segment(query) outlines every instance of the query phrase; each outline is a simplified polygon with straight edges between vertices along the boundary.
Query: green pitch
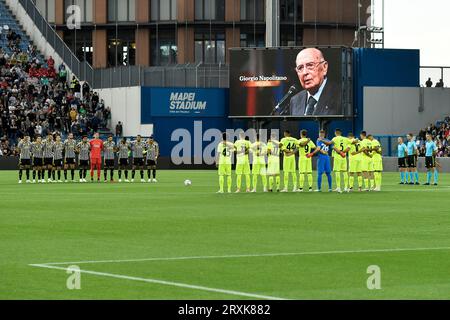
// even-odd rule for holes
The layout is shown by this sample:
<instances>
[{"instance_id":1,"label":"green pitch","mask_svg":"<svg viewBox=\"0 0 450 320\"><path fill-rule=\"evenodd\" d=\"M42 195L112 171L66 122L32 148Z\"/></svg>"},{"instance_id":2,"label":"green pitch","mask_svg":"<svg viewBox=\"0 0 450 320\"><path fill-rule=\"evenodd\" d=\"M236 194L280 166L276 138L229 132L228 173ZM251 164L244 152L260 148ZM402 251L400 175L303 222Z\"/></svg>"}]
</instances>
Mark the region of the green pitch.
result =
<instances>
[{"instance_id":1,"label":"green pitch","mask_svg":"<svg viewBox=\"0 0 450 320\"><path fill-rule=\"evenodd\" d=\"M17 185L17 172L0 172L0 299L262 299L266 298L309 299L450 299L450 175L440 174L440 186L400 186L398 174L384 174L383 193L330 194L326 193L217 195L218 185L216 171L159 171L159 184L126 183ZM70 275L65 270L70 264L81 267L80 290L68 290L66 283ZM381 290L369 290L367 267L375 265L381 269ZM184 179L192 180L192 187L184 187Z\"/></svg>"}]
</instances>

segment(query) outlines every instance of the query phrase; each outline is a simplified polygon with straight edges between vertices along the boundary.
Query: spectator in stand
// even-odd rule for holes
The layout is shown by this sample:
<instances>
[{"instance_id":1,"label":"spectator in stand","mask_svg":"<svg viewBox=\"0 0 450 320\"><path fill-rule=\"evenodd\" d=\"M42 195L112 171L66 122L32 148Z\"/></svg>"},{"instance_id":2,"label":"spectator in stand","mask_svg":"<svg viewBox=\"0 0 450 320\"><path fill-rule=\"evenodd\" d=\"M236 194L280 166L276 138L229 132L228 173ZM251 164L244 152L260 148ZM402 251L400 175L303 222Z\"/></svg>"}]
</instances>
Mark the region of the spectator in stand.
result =
<instances>
[{"instance_id":1,"label":"spectator in stand","mask_svg":"<svg viewBox=\"0 0 450 320\"><path fill-rule=\"evenodd\" d=\"M431 78L428 78L427 82L426 83L426 87L432 87L433 86L433 82L432 82Z\"/></svg>"},{"instance_id":2,"label":"spectator in stand","mask_svg":"<svg viewBox=\"0 0 450 320\"><path fill-rule=\"evenodd\" d=\"M444 84L443 79L440 79L439 82L437 82L435 87L439 88L443 88L444 86Z\"/></svg>"},{"instance_id":3,"label":"spectator in stand","mask_svg":"<svg viewBox=\"0 0 450 320\"><path fill-rule=\"evenodd\" d=\"M122 121L119 121L116 126L116 130L115 128L116 133L116 137L122 137L123 133L123 126L121 122Z\"/></svg>"}]
</instances>

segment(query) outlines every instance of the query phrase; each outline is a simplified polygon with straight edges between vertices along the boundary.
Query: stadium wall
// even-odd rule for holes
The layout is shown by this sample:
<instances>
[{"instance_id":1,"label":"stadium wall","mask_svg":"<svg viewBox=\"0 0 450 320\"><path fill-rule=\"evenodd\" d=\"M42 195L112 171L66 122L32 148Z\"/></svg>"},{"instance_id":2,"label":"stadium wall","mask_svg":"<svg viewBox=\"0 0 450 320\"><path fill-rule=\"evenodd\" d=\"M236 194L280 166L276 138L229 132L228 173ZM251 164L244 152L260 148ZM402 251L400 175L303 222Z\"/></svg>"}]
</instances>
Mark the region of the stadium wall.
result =
<instances>
[{"instance_id":1,"label":"stadium wall","mask_svg":"<svg viewBox=\"0 0 450 320\"><path fill-rule=\"evenodd\" d=\"M440 88L397 88L375 87L366 87L364 90L364 122L366 130L376 135L404 135L409 132L417 133L423 128L430 123L434 124L437 120L441 120L450 115L450 89Z\"/></svg>"}]
</instances>

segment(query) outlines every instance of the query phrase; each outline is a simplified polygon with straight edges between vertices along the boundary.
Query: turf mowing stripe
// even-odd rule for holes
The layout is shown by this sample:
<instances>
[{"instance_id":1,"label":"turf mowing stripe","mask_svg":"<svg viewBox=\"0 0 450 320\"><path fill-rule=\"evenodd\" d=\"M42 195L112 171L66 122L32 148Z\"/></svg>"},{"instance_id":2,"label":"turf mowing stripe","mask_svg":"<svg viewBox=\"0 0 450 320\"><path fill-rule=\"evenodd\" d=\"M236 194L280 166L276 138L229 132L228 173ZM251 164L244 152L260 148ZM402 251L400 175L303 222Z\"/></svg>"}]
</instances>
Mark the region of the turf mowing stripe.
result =
<instances>
[{"instance_id":1,"label":"turf mowing stripe","mask_svg":"<svg viewBox=\"0 0 450 320\"><path fill-rule=\"evenodd\" d=\"M81 261L65 262L55 262L32 265L37 267L37 265L44 266L78 264L116 263L134 262L157 261L167 261L186 260L219 259L247 258L258 257L271 257L294 256L315 255L338 254L357 254L362 253L403 252L426 251L433 251L450 250L450 247L438 247L434 248L408 248L386 249L351 250L333 251L304 252L290 253L278 253L256 254L227 255L215 256L197 256L175 257L148 258L138 259L114 260Z\"/></svg>"},{"instance_id":2,"label":"turf mowing stripe","mask_svg":"<svg viewBox=\"0 0 450 320\"><path fill-rule=\"evenodd\" d=\"M161 280L145 278L136 277L116 274L101 272L85 270L80 270L80 273L82 273L106 277L135 281L157 284L163 285L183 288L204 291L219 293L236 296L246 297L267 300L287 300L283 298L262 295L231 290L221 289L181 283ZM68 268L53 266L42 264L30 264L30 266L35 267L67 271Z\"/></svg>"}]
</instances>

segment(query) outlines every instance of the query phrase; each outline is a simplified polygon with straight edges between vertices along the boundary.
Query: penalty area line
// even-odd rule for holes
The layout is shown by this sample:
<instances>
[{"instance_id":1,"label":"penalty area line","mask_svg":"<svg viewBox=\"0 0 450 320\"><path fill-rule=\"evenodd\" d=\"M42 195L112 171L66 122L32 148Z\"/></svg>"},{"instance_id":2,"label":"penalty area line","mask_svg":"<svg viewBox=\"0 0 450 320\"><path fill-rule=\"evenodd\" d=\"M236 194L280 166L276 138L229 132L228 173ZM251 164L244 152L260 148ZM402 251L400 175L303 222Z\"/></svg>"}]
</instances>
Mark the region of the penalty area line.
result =
<instances>
[{"instance_id":1,"label":"penalty area line","mask_svg":"<svg viewBox=\"0 0 450 320\"><path fill-rule=\"evenodd\" d=\"M450 247L436 247L432 248L402 248L380 249L345 250L329 251L320 251L281 253L246 254L224 255L208 256L160 257L136 259L110 260L94 260L63 262L52 262L37 264L32 264L35 265L48 266L80 264L89 264L112 263L140 262L163 261L197 260L222 259L248 258L269 257L305 256L323 255L352 254L377 253L411 252L424 251L443 251L450 250Z\"/></svg>"},{"instance_id":2,"label":"penalty area line","mask_svg":"<svg viewBox=\"0 0 450 320\"><path fill-rule=\"evenodd\" d=\"M192 285L183 283L161 280L149 278L145 278L116 274L101 272L86 270L79 270L80 273L88 274L98 276L120 279L134 281L156 284L194 290L211 292L243 297L266 300L287 300L283 298L250 293L224 289L214 288L196 285ZM30 264L29 266L40 268L45 268L50 269L67 271L69 268L54 266L43 264Z\"/></svg>"}]
</instances>

